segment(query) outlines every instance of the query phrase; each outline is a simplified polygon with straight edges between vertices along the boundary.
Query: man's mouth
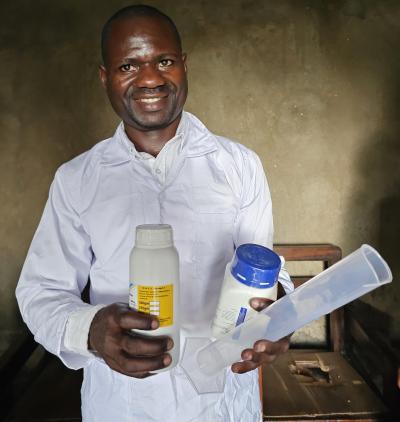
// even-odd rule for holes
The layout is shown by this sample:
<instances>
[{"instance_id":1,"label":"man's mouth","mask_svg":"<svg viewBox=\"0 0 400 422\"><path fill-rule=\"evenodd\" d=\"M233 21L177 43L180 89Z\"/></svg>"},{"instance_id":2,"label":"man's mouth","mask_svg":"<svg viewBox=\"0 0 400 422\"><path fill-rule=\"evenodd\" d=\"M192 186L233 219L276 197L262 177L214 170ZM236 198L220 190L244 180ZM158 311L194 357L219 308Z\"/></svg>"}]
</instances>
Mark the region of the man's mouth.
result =
<instances>
[{"instance_id":1,"label":"man's mouth","mask_svg":"<svg viewBox=\"0 0 400 422\"><path fill-rule=\"evenodd\" d=\"M147 104L150 104L155 103L164 99L167 96L162 96L164 97L159 97L145 98L141 98L135 99L135 101Z\"/></svg>"}]
</instances>

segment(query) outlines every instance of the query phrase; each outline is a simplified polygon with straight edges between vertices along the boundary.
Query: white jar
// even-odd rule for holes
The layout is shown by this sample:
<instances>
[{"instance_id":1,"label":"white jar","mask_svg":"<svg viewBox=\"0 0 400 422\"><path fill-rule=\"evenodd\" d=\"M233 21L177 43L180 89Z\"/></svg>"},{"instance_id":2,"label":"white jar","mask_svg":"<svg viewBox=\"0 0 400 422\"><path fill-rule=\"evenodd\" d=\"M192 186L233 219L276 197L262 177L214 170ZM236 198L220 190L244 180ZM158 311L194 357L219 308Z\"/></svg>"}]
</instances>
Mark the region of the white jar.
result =
<instances>
[{"instance_id":1,"label":"white jar","mask_svg":"<svg viewBox=\"0 0 400 422\"><path fill-rule=\"evenodd\" d=\"M146 224L137 226L135 245L131 252L130 261L129 306L139 311L151 314L158 317L160 324L159 328L155 330L133 330L149 336L167 335L173 339L174 347L168 352L172 358L171 364L167 368L151 372L160 372L171 369L178 363L180 351L179 290L179 259L177 251L173 243L173 237L172 226L165 224Z\"/></svg>"},{"instance_id":2,"label":"white jar","mask_svg":"<svg viewBox=\"0 0 400 422\"><path fill-rule=\"evenodd\" d=\"M255 297L266 298L275 301L277 297L277 282L281 265L280 257L276 253L269 249L260 245L252 244L243 244L236 249L235 254L231 262L227 264L223 283L220 295L216 313L212 326L212 332L215 337L220 337L242 323L252 318L257 312L250 305L249 300Z\"/></svg>"}]
</instances>

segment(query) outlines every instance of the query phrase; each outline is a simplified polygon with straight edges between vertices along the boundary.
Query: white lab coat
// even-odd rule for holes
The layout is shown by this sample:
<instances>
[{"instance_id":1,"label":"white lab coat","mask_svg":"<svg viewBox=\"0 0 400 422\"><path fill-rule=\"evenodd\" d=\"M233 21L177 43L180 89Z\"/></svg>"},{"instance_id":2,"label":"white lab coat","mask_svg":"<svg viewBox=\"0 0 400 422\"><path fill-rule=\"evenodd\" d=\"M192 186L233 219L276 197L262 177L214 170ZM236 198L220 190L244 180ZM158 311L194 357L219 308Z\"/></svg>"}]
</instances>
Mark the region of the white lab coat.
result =
<instances>
[{"instance_id":1,"label":"white lab coat","mask_svg":"<svg viewBox=\"0 0 400 422\"><path fill-rule=\"evenodd\" d=\"M92 305L81 303L80 294L89 276L91 281L90 304L107 304L128 300L128 256L134 244L135 226L147 223L167 223L173 226L175 244L180 257L182 345L186 336L210 336L210 326L216 307L225 267L239 244L252 242L272 247L273 226L270 194L261 163L256 154L239 144L213 134L193 115L184 112L181 123L184 139L181 152L171 168L163 186L128 148L122 123L114 136L95 145L92 149L61 166L56 173L44 212L28 253L17 289L17 297L23 318L38 342L61 359L70 368L84 368L84 380L82 388L82 420L89 422L167 421L175 422L202 421L259 421L261 416L257 371L239 375L228 371L224 394L198 395L179 366L169 371L144 379L131 378L111 370L101 359L68 352L63 345L66 321L71 313Z\"/></svg>"}]
</instances>

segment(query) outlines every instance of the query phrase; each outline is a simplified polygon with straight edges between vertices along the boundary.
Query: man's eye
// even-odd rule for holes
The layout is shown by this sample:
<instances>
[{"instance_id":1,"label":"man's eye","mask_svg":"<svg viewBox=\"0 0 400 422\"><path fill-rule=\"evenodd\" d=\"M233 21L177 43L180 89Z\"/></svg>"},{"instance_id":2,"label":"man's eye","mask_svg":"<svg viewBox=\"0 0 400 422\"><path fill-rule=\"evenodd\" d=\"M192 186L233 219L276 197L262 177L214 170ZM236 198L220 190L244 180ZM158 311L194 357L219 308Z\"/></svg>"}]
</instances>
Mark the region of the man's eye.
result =
<instances>
[{"instance_id":1,"label":"man's eye","mask_svg":"<svg viewBox=\"0 0 400 422\"><path fill-rule=\"evenodd\" d=\"M120 70L124 72L128 72L134 70L133 66L130 64L122 64L124 65L120 66Z\"/></svg>"},{"instance_id":2,"label":"man's eye","mask_svg":"<svg viewBox=\"0 0 400 422\"><path fill-rule=\"evenodd\" d=\"M163 68L171 66L173 64L173 60L169 59L164 59L159 62L161 68Z\"/></svg>"}]
</instances>

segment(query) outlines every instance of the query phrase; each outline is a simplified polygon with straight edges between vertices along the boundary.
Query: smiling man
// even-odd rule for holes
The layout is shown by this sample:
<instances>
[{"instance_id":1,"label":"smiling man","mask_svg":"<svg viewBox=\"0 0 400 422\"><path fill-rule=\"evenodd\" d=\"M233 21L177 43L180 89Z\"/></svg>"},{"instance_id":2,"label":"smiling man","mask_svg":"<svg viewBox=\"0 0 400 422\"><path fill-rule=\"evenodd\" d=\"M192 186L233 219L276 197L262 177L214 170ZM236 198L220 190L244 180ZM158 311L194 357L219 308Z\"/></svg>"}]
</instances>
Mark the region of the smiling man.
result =
<instances>
[{"instance_id":1,"label":"smiling man","mask_svg":"<svg viewBox=\"0 0 400 422\"><path fill-rule=\"evenodd\" d=\"M126 133L137 149L157 155L165 143L175 135L187 95L186 56L182 52L180 37L172 21L164 15L153 12L153 17L146 13L150 8L128 8L121 11L110 19L103 30L102 37L102 53L104 65L100 65L100 77L107 91L111 104L124 123Z\"/></svg>"},{"instance_id":2,"label":"smiling man","mask_svg":"<svg viewBox=\"0 0 400 422\"><path fill-rule=\"evenodd\" d=\"M23 318L39 342L48 350L60 357L72 369L84 368L84 383L82 389L82 420L95 422L162 421L180 422L193 421L260 421L261 413L256 368L263 363L269 363L288 349L288 338L274 343L261 340L242 353L243 362L234 363L228 372L224 393L198 396L179 365L155 376L151 371L168 367L173 343L169 337L146 337L130 330L155 330L159 324L157 318L128 308L129 254L134 244L135 226L147 223L167 223L173 226L175 243L180 256L182 344L187 336L209 337L225 267L240 244L253 242L272 247L273 224L270 194L260 160L252 151L237 143L211 133L197 118L183 110L187 94L187 68L178 31L169 17L149 6L130 6L119 11L108 20L102 32L102 49L103 63L99 68L100 78L115 111L122 121L113 137L98 143L89 151L61 166L56 173L42 218L29 250L17 289L17 296ZM90 276L90 304L83 303L80 295ZM257 309L265 308L266 302L256 298L251 305Z\"/></svg>"}]
</instances>

